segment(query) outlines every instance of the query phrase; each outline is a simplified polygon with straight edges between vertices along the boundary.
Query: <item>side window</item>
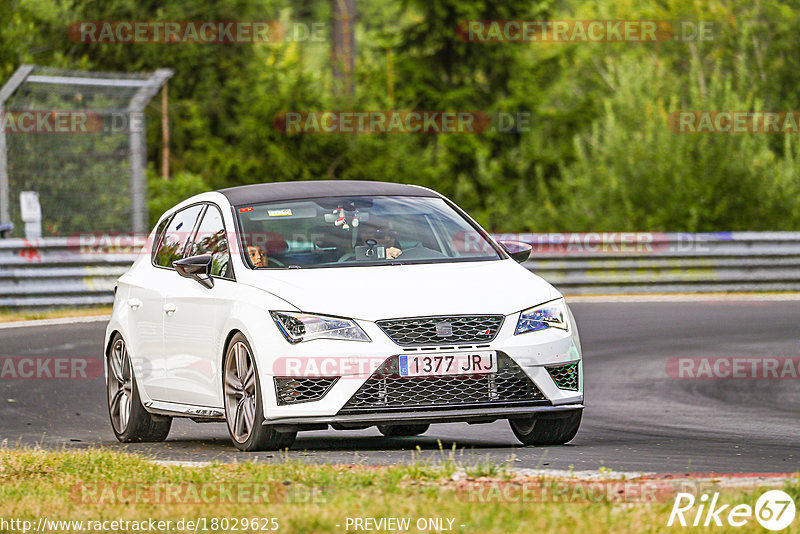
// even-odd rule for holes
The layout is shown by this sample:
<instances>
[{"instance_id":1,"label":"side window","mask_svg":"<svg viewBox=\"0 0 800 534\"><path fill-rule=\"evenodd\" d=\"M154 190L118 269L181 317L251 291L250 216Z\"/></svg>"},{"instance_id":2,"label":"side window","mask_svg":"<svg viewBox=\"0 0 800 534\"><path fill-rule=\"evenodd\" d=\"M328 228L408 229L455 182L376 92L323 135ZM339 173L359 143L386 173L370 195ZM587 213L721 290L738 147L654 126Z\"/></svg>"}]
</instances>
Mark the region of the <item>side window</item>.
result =
<instances>
[{"instance_id":1,"label":"side window","mask_svg":"<svg viewBox=\"0 0 800 534\"><path fill-rule=\"evenodd\" d=\"M173 268L171 263L184 257L184 250L189 239L197 219L203 207L202 205L196 205L184 209L178 212L171 220L165 232L155 256L154 263L159 266Z\"/></svg>"},{"instance_id":2,"label":"side window","mask_svg":"<svg viewBox=\"0 0 800 534\"><path fill-rule=\"evenodd\" d=\"M154 234L152 246L151 255L154 262L156 256L157 248L161 241L161 237L165 229L167 224L170 220L170 217L166 217L158 225Z\"/></svg>"},{"instance_id":3,"label":"side window","mask_svg":"<svg viewBox=\"0 0 800 534\"><path fill-rule=\"evenodd\" d=\"M231 277L229 250L221 213L215 205L209 205L198 228L195 238L188 248L187 256L207 254L212 256L211 276Z\"/></svg>"}]
</instances>

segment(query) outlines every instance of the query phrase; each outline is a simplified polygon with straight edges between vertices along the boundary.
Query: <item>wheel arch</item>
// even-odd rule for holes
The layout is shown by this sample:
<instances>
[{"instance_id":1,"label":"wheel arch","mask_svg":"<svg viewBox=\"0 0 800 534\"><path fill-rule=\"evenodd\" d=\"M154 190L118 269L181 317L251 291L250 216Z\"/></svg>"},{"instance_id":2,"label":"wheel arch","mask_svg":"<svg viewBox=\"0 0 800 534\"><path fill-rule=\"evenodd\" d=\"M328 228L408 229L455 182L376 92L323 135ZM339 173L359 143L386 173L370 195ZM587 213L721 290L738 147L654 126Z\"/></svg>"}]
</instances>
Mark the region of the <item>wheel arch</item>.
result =
<instances>
[{"instance_id":1,"label":"wheel arch","mask_svg":"<svg viewBox=\"0 0 800 534\"><path fill-rule=\"evenodd\" d=\"M223 369L226 355L231 342L233 338L236 334L242 334L246 339L246 335L240 328L232 328L227 334L224 341L222 345L222 350L220 358L220 369ZM222 378L224 379L224 375Z\"/></svg>"},{"instance_id":2,"label":"wheel arch","mask_svg":"<svg viewBox=\"0 0 800 534\"><path fill-rule=\"evenodd\" d=\"M119 335L124 341L124 337L120 330L114 327L109 333L107 337L106 345L104 349L103 358L104 378L107 382L108 378L108 360L110 356L110 352L116 335Z\"/></svg>"},{"instance_id":3,"label":"wheel arch","mask_svg":"<svg viewBox=\"0 0 800 534\"><path fill-rule=\"evenodd\" d=\"M107 358L111 349L112 343L116 335L118 335L124 339L122 332L116 328L111 330L109 334L104 352L104 354Z\"/></svg>"}]
</instances>

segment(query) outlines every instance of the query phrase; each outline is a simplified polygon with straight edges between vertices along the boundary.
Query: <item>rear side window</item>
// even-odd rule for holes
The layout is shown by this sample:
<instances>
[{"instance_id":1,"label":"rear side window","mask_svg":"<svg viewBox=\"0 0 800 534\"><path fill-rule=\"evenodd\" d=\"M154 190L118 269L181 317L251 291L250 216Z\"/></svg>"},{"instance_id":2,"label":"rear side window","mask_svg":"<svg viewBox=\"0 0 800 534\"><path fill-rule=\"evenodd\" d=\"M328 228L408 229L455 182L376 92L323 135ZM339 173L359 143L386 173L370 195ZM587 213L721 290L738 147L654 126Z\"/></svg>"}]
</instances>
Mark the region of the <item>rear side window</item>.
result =
<instances>
[{"instance_id":1,"label":"rear side window","mask_svg":"<svg viewBox=\"0 0 800 534\"><path fill-rule=\"evenodd\" d=\"M220 210L215 205L209 205L198 228L195 238L186 252L186 256L193 256L207 254L212 255L211 275L227 278L232 278L229 249L223 221Z\"/></svg>"},{"instance_id":2,"label":"rear side window","mask_svg":"<svg viewBox=\"0 0 800 534\"><path fill-rule=\"evenodd\" d=\"M193 230L199 215L203 209L203 205L194 205L180 211L171 219L157 250L155 255L154 264L163 267L172 268L172 262L176 261L184 257L184 252Z\"/></svg>"},{"instance_id":3,"label":"rear side window","mask_svg":"<svg viewBox=\"0 0 800 534\"><path fill-rule=\"evenodd\" d=\"M151 254L154 260L159 245L161 241L161 237L165 230L167 225L170 220L170 217L165 217L159 224L156 229L154 236L153 243L153 247L151 251Z\"/></svg>"}]
</instances>

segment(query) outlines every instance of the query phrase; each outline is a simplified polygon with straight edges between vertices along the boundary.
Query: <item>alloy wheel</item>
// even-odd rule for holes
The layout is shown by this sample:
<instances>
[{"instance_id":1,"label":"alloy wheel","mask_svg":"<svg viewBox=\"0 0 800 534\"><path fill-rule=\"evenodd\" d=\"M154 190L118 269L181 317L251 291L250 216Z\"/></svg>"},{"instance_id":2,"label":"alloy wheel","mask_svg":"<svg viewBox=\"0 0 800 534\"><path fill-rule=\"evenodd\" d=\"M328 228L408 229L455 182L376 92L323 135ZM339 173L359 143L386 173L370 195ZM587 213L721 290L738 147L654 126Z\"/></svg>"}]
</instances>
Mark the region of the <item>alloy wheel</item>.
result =
<instances>
[{"instance_id":1,"label":"alloy wheel","mask_svg":"<svg viewBox=\"0 0 800 534\"><path fill-rule=\"evenodd\" d=\"M226 416L232 437L239 443L243 443L248 440L255 424L256 414L256 385L255 368L252 355L245 343L238 341L231 346L228 352L225 365L225 404Z\"/></svg>"},{"instance_id":2,"label":"alloy wheel","mask_svg":"<svg viewBox=\"0 0 800 534\"><path fill-rule=\"evenodd\" d=\"M117 339L112 348L109 357L108 398L111 420L115 430L120 434L125 432L130 421L132 392L133 386L130 358L125 343L122 339Z\"/></svg>"}]
</instances>

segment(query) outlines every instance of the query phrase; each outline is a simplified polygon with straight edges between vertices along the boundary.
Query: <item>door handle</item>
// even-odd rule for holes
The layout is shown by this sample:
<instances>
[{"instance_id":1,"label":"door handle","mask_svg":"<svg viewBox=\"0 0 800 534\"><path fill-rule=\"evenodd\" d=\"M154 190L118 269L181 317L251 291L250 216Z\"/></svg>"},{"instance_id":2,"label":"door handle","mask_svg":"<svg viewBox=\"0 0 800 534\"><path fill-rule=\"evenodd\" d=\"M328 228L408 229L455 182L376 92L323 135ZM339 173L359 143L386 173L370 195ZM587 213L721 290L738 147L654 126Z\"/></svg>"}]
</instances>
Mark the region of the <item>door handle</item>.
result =
<instances>
[{"instance_id":1,"label":"door handle","mask_svg":"<svg viewBox=\"0 0 800 534\"><path fill-rule=\"evenodd\" d=\"M129 298L127 302L129 306L132 310L135 310L142 306L142 302L140 299L136 298Z\"/></svg>"},{"instance_id":2,"label":"door handle","mask_svg":"<svg viewBox=\"0 0 800 534\"><path fill-rule=\"evenodd\" d=\"M174 313L177 309L176 305L171 303L166 303L168 304L164 304L162 308L165 313L170 316Z\"/></svg>"}]
</instances>

